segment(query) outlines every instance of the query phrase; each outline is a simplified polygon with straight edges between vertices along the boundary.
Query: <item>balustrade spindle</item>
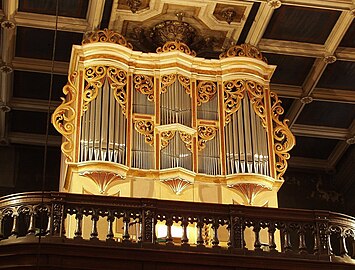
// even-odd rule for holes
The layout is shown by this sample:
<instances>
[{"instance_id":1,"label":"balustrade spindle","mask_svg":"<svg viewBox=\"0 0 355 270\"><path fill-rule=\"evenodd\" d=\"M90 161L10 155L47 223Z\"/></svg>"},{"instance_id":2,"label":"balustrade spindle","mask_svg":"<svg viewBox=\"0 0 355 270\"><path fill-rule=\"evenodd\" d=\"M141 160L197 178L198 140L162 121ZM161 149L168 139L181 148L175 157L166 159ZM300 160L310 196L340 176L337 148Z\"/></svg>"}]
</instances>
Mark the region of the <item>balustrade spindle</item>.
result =
<instances>
[{"instance_id":1,"label":"balustrade spindle","mask_svg":"<svg viewBox=\"0 0 355 270\"><path fill-rule=\"evenodd\" d=\"M305 254L307 253L307 249L305 239L305 230L303 226L304 225L300 225L298 232L297 231L299 240L298 249L300 254Z\"/></svg>"},{"instance_id":2,"label":"balustrade spindle","mask_svg":"<svg viewBox=\"0 0 355 270\"><path fill-rule=\"evenodd\" d=\"M339 236L340 244L339 248L340 250L339 249L340 256L348 256L348 252L349 254L346 244L346 238L344 234L342 232Z\"/></svg>"},{"instance_id":3,"label":"balustrade spindle","mask_svg":"<svg viewBox=\"0 0 355 270\"><path fill-rule=\"evenodd\" d=\"M215 247L219 247L218 231L219 225L218 221L217 221L212 224L213 234L212 245L215 249Z\"/></svg>"},{"instance_id":4,"label":"balustrade spindle","mask_svg":"<svg viewBox=\"0 0 355 270\"><path fill-rule=\"evenodd\" d=\"M52 218L49 212L48 215L48 220L46 229L45 234L46 235L50 235L51 231L51 224Z\"/></svg>"},{"instance_id":5,"label":"balustrade spindle","mask_svg":"<svg viewBox=\"0 0 355 270\"><path fill-rule=\"evenodd\" d=\"M115 216L110 215L107 217L108 225L108 232L106 237L106 241L114 241L113 236L114 238L113 227L113 222L115 218L113 217Z\"/></svg>"},{"instance_id":6,"label":"balustrade spindle","mask_svg":"<svg viewBox=\"0 0 355 270\"><path fill-rule=\"evenodd\" d=\"M173 220L170 218L169 217L166 221L167 231L167 235L165 240L166 242L166 244L173 244L173 240L171 230L171 228L173 224Z\"/></svg>"},{"instance_id":7,"label":"balustrade spindle","mask_svg":"<svg viewBox=\"0 0 355 270\"><path fill-rule=\"evenodd\" d=\"M255 233L254 249L255 250L261 250L260 233L260 231L261 229L259 224L254 224L253 229L254 235Z\"/></svg>"},{"instance_id":8,"label":"balustrade spindle","mask_svg":"<svg viewBox=\"0 0 355 270\"><path fill-rule=\"evenodd\" d=\"M292 251L292 247L291 242L290 235L289 231L287 227L285 227L284 229L283 227L282 234L284 239L283 248L285 252Z\"/></svg>"},{"instance_id":9,"label":"balustrade spindle","mask_svg":"<svg viewBox=\"0 0 355 270\"><path fill-rule=\"evenodd\" d=\"M268 229L269 243L269 247L270 251L276 251L275 234L276 229L274 223L270 223Z\"/></svg>"},{"instance_id":10,"label":"balustrade spindle","mask_svg":"<svg viewBox=\"0 0 355 270\"><path fill-rule=\"evenodd\" d=\"M98 239L98 236L97 223L99 219L99 216L94 214L93 214L91 218L92 222L92 229L90 234L90 238L91 240L95 240Z\"/></svg>"},{"instance_id":11,"label":"balustrade spindle","mask_svg":"<svg viewBox=\"0 0 355 270\"><path fill-rule=\"evenodd\" d=\"M125 215L123 219L124 226L123 227L123 234L122 239L123 237L123 242L130 242L129 228L130 218L128 213L125 213Z\"/></svg>"},{"instance_id":12,"label":"balustrade spindle","mask_svg":"<svg viewBox=\"0 0 355 270\"><path fill-rule=\"evenodd\" d=\"M13 224L10 235L14 237L17 237L18 235L18 214L16 213L14 214L13 215Z\"/></svg>"},{"instance_id":13,"label":"balustrade spindle","mask_svg":"<svg viewBox=\"0 0 355 270\"><path fill-rule=\"evenodd\" d=\"M204 246L204 241L202 235L202 231L204 224L202 221L198 221L196 225L197 229L197 242L196 240L197 246Z\"/></svg>"},{"instance_id":14,"label":"balustrade spindle","mask_svg":"<svg viewBox=\"0 0 355 270\"><path fill-rule=\"evenodd\" d=\"M188 221L185 219L183 219L181 223L181 225L183 229L183 233L181 239L181 241L182 245L186 246L190 245L188 244L189 240L187 236L187 231Z\"/></svg>"},{"instance_id":15,"label":"balustrade spindle","mask_svg":"<svg viewBox=\"0 0 355 270\"><path fill-rule=\"evenodd\" d=\"M315 229L313 232L313 254L319 254L319 242L317 234L317 232Z\"/></svg>"},{"instance_id":16,"label":"balustrade spindle","mask_svg":"<svg viewBox=\"0 0 355 270\"><path fill-rule=\"evenodd\" d=\"M34 235L35 233L35 215L34 211L31 211L30 214L29 227L28 225L27 235Z\"/></svg>"},{"instance_id":17,"label":"balustrade spindle","mask_svg":"<svg viewBox=\"0 0 355 270\"><path fill-rule=\"evenodd\" d=\"M82 239L82 222L83 216L81 212L82 211L78 211L75 216L76 222L76 228L74 234L74 239Z\"/></svg>"}]
</instances>

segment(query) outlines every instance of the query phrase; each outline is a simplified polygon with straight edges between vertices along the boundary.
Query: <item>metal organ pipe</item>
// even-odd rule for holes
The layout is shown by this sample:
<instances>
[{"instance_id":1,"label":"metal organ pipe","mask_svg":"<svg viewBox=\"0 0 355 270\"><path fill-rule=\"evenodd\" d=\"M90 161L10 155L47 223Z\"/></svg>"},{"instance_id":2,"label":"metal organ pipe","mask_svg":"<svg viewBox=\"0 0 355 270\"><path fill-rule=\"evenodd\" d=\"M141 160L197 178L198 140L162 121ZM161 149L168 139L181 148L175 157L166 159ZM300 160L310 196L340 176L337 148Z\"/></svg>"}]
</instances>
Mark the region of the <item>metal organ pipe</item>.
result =
<instances>
[{"instance_id":1,"label":"metal organ pipe","mask_svg":"<svg viewBox=\"0 0 355 270\"><path fill-rule=\"evenodd\" d=\"M254 173L266 175L269 175L267 144L267 136L265 128L262 125L262 120L254 111L253 105L250 101L246 93L241 102L241 105L238 111L231 115L230 122L225 127L226 164L227 174L244 173Z\"/></svg>"}]
</instances>

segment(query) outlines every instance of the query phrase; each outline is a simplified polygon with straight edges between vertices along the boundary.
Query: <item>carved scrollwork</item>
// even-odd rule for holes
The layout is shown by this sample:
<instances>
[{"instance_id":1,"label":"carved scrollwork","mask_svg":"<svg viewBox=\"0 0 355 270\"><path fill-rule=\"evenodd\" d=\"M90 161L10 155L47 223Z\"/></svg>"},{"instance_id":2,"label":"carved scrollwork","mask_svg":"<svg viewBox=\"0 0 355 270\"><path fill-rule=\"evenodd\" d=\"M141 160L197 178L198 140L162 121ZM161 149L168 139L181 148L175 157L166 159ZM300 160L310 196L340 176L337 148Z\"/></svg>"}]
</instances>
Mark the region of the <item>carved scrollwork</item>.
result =
<instances>
[{"instance_id":1,"label":"carved scrollwork","mask_svg":"<svg viewBox=\"0 0 355 270\"><path fill-rule=\"evenodd\" d=\"M76 101L77 95L77 91L75 85L75 80L77 76L77 72L75 72L68 76L68 83L63 87L63 92L66 96L66 98L62 98L62 103L54 112L52 116L52 122L57 131L64 136L65 140L61 145L61 149L66 158L67 161L70 162L73 160L71 153L73 150L73 140L72 136L75 130L74 120L76 114L73 103Z\"/></svg>"},{"instance_id":2,"label":"carved scrollwork","mask_svg":"<svg viewBox=\"0 0 355 270\"><path fill-rule=\"evenodd\" d=\"M277 179L283 180L283 175L288 167L287 161L290 157L289 151L292 149L295 144L295 137L291 132L287 124L288 122L288 118L282 121L278 118L285 112L281 105L281 101L278 97L276 93L270 92L271 103L272 107L271 108L271 112L273 123L274 146L276 161L276 165Z\"/></svg>"},{"instance_id":3,"label":"carved scrollwork","mask_svg":"<svg viewBox=\"0 0 355 270\"><path fill-rule=\"evenodd\" d=\"M193 137L192 135L182 131L179 131L179 135L181 139L185 144L186 148L191 152L192 152L192 141Z\"/></svg>"},{"instance_id":4,"label":"carved scrollwork","mask_svg":"<svg viewBox=\"0 0 355 270\"><path fill-rule=\"evenodd\" d=\"M186 77L182 75L178 75L178 80L184 88L186 92L186 93L190 95L191 94L190 81L191 81L190 78Z\"/></svg>"},{"instance_id":5,"label":"carved scrollwork","mask_svg":"<svg viewBox=\"0 0 355 270\"><path fill-rule=\"evenodd\" d=\"M206 146L206 142L215 138L217 129L216 127L212 126L199 125L197 130L198 134L198 149L199 151L203 150Z\"/></svg>"},{"instance_id":6,"label":"carved scrollwork","mask_svg":"<svg viewBox=\"0 0 355 270\"><path fill-rule=\"evenodd\" d=\"M170 140L174 138L175 134L175 131L172 131L168 130L170 131L165 131L161 133L161 149L162 149L168 146Z\"/></svg>"},{"instance_id":7,"label":"carved scrollwork","mask_svg":"<svg viewBox=\"0 0 355 270\"><path fill-rule=\"evenodd\" d=\"M176 74L168 74L170 75L166 75L162 76L161 81L161 93L166 93L169 86L170 86L175 82L177 77Z\"/></svg>"},{"instance_id":8,"label":"carved scrollwork","mask_svg":"<svg viewBox=\"0 0 355 270\"><path fill-rule=\"evenodd\" d=\"M267 60L262 54L256 47L249 44L243 44L239 45L234 45L231 47L225 52L221 54L220 55L219 57L220 59L232 57L239 57L237 56L245 57L249 57L257 59L263 61L267 63Z\"/></svg>"},{"instance_id":9,"label":"carved scrollwork","mask_svg":"<svg viewBox=\"0 0 355 270\"><path fill-rule=\"evenodd\" d=\"M150 145L153 146L154 144L154 122L150 120L135 120L134 125L135 130L142 135L146 136L145 137L145 142Z\"/></svg>"},{"instance_id":10,"label":"carved scrollwork","mask_svg":"<svg viewBox=\"0 0 355 270\"><path fill-rule=\"evenodd\" d=\"M261 118L263 127L266 128L266 111L264 101L264 87L261 85L253 81L247 81L246 83L246 87L249 99L253 106L254 112Z\"/></svg>"},{"instance_id":11,"label":"carved scrollwork","mask_svg":"<svg viewBox=\"0 0 355 270\"><path fill-rule=\"evenodd\" d=\"M133 48L132 44L126 41L126 39L120 34L111 30L108 30L106 27L104 30L100 30L87 33L84 38L82 42L82 44L86 44L90 43L101 42L113 43L121 45L131 49Z\"/></svg>"},{"instance_id":12,"label":"carved scrollwork","mask_svg":"<svg viewBox=\"0 0 355 270\"><path fill-rule=\"evenodd\" d=\"M122 109L122 113L126 116L126 111L127 95L125 87L127 83L127 72L116 68L114 67L109 67L107 73L107 75L109 79L111 88L114 92L114 96L116 100L120 105Z\"/></svg>"},{"instance_id":13,"label":"carved scrollwork","mask_svg":"<svg viewBox=\"0 0 355 270\"><path fill-rule=\"evenodd\" d=\"M137 91L145 95L147 95L147 99L150 101L154 101L154 89L153 78L150 76L145 75L141 75L135 74L133 78L134 88Z\"/></svg>"},{"instance_id":14,"label":"carved scrollwork","mask_svg":"<svg viewBox=\"0 0 355 270\"><path fill-rule=\"evenodd\" d=\"M234 80L232 81L228 81L224 82L223 87L224 85L224 101L225 121L225 125L229 123L230 121L230 116L234 113L239 110L241 103L242 98L243 100L245 89L245 81L241 80Z\"/></svg>"},{"instance_id":15,"label":"carved scrollwork","mask_svg":"<svg viewBox=\"0 0 355 270\"><path fill-rule=\"evenodd\" d=\"M156 51L157 53L161 53L173 51L179 51L192 56L196 56L196 52L195 51L190 49L186 44L177 40L175 41L167 41L162 47L158 47Z\"/></svg>"},{"instance_id":16,"label":"carved scrollwork","mask_svg":"<svg viewBox=\"0 0 355 270\"><path fill-rule=\"evenodd\" d=\"M98 66L90 67L85 69L84 77L86 82L85 87L83 93L83 112L87 111L89 103L96 98L106 79L107 79L111 89L114 93L114 96L116 100L120 105L122 109L122 113L126 116L126 110L127 96L125 87L127 83L127 72L114 67Z\"/></svg>"},{"instance_id":17,"label":"carved scrollwork","mask_svg":"<svg viewBox=\"0 0 355 270\"><path fill-rule=\"evenodd\" d=\"M202 103L206 103L210 101L216 94L217 92L217 87L215 82L209 81L200 81L197 86L197 105L201 107Z\"/></svg>"}]
</instances>

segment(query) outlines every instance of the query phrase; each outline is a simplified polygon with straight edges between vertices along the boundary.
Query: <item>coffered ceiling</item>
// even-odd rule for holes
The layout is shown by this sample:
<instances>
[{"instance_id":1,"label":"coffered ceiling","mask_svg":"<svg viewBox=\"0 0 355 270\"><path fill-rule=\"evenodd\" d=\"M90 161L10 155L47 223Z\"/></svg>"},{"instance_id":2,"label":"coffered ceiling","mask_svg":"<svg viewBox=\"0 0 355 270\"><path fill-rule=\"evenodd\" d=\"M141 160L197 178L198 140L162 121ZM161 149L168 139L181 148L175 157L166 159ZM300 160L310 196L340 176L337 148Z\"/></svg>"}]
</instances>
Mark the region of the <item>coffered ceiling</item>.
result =
<instances>
[{"instance_id":1,"label":"coffered ceiling","mask_svg":"<svg viewBox=\"0 0 355 270\"><path fill-rule=\"evenodd\" d=\"M245 1L229 0L133 0L59 0L58 11L56 7L56 0L1 0L1 57L0 140L2 145L12 145L19 147L26 145L42 145L46 142L47 116L48 106L51 112L59 103L62 88L65 84L72 44L80 44L84 33L100 28L110 28L125 35L136 50L155 51L153 28L166 20L180 20L191 25L194 30L191 45L201 57L215 58L232 44L249 43L260 48L270 64L278 65L270 86L282 98L286 117L297 140L297 145L291 153L290 167L297 169L316 169L330 171L339 170L342 162L355 162L349 157L354 157L355 128L355 3L351 0L249 0ZM345 166L347 171L340 184L348 185L354 182L355 166ZM59 147L61 139L49 124L48 144L54 147ZM52 152L58 156L59 151Z\"/></svg>"}]
</instances>

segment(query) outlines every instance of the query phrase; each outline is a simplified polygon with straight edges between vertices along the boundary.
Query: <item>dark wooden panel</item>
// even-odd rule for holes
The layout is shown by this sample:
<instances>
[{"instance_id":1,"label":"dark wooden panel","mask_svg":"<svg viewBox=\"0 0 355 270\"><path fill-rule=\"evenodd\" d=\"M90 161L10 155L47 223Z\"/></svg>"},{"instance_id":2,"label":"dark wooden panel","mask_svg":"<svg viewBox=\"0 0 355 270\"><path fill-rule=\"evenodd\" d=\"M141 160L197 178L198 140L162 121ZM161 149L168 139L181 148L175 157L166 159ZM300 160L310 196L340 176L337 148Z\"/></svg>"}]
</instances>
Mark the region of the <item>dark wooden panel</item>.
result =
<instances>
[{"instance_id":1,"label":"dark wooden panel","mask_svg":"<svg viewBox=\"0 0 355 270\"><path fill-rule=\"evenodd\" d=\"M322 159L326 160L332 152L339 141L338 140L319 138L297 136L296 141L296 146L290 151L291 157L300 157L313 158Z\"/></svg>"},{"instance_id":2,"label":"dark wooden panel","mask_svg":"<svg viewBox=\"0 0 355 270\"><path fill-rule=\"evenodd\" d=\"M13 95L14 97L27 98L35 99L48 100L49 96L50 86L50 74L15 70L14 73L14 80ZM53 75L53 81L52 100L59 101L61 96L63 96L62 89L67 81L67 75Z\"/></svg>"},{"instance_id":3,"label":"dark wooden panel","mask_svg":"<svg viewBox=\"0 0 355 270\"><path fill-rule=\"evenodd\" d=\"M355 62L345 61L336 61L336 62L327 66L318 83L316 87L327 88L333 88L338 89L351 90L355 91Z\"/></svg>"},{"instance_id":4,"label":"dark wooden panel","mask_svg":"<svg viewBox=\"0 0 355 270\"><path fill-rule=\"evenodd\" d=\"M275 10L264 34L264 38L273 39L277 39L311 43L324 44L331 31L340 15L339 11L293 6L283 5L280 8Z\"/></svg>"},{"instance_id":5,"label":"dark wooden panel","mask_svg":"<svg viewBox=\"0 0 355 270\"><path fill-rule=\"evenodd\" d=\"M268 60L269 64L277 65L276 70L271 79L272 83L293 85L300 86L302 85L309 72L311 69L315 59L306 57L285 55L280 54L262 53Z\"/></svg>"},{"instance_id":6,"label":"dark wooden panel","mask_svg":"<svg viewBox=\"0 0 355 270\"><path fill-rule=\"evenodd\" d=\"M50 30L40 29L18 26L17 31L16 50L15 55L21 57L44 59L50 60L52 57L53 40L54 36L54 31Z\"/></svg>"},{"instance_id":7,"label":"dark wooden panel","mask_svg":"<svg viewBox=\"0 0 355 270\"><path fill-rule=\"evenodd\" d=\"M355 46L355 22L354 20L346 33L343 38L339 46L344 47L350 47L354 48Z\"/></svg>"},{"instance_id":8,"label":"dark wooden panel","mask_svg":"<svg viewBox=\"0 0 355 270\"><path fill-rule=\"evenodd\" d=\"M111 15L112 10L113 0L106 0L105 3L103 14L100 26L101 29L108 28L109 23Z\"/></svg>"},{"instance_id":9,"label":"dark wooden panel","mask_svg":"<svg viewBox=\"0 0 355 270\"><path fill-rule=\"evenodd\" d=\"M88 7L89 0L59 0L58 5L58 10L59 16L71 17L82 18L86 18ZM57 0L20 0L18 10L24 12L44 14L51 15L56 15L56 6Z\"/></svg>"},{"instance_id":10,"label":"dark wooden panel","mask_svg":"<svg viewBox=\"0 0 355 270\"><path fill-rule=\"evenodd\" d=\"M56 43L56 47L55 60L60 61L69 62L70 60L72 45L81 45L83 34L81 33L70 32L58 31L57 36Z\"/></svg>"},{"instance_id":11,"label":"dark wooden panel","mask_svg":"<svg viewBox=\"0 0 355 270\"><path fill-rule=\"evenodd\" d=\"M259 9L260 5L259 1L255 3L253 3L253 5L250 11L247 19L245 23L241 33L237 42L239 44L245 43L246 38L253 23L255 19L255 17Z\"/></svg>"},{"instance_id":12,"label":"dark wooden panel","mask_svg":"<svg viewBox=\"0 0 355 270\"><path fill-rule=\"evenodd\" d=\"M301 124L321 126L326 126L340 128L348 128L352 122L355 118L355 105L353 104L315 101L305 106L298 118L296 123Z\"/></svg>"},{"instance_id":13,"label":"dark wooden panel","mask_svg":"<svg viewBox=\"0 0 355 270\"><path fill-rule=\"evenodd\" d=\"M13 110L9 113L10 123L10 131L17 132L31 133L38 134L46 134L47 124L47 112L26 111L18 110ZM48 125L50 135L59 135L59 133L55 130L53 126L50 122L51 121L49 118L49 127Z\"/></svg>"}]
</instances>

